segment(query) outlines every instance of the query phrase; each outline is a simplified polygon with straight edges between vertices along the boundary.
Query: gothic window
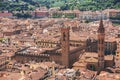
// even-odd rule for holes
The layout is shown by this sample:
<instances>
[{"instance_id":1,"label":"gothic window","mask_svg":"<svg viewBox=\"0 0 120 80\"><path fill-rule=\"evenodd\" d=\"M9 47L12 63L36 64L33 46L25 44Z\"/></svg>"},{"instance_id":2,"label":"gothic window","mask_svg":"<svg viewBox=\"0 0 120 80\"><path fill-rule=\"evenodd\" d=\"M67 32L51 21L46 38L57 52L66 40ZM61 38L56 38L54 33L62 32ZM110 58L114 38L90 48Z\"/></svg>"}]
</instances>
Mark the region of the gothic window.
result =
<instances>
[{"instance_id":1,"label":"gothic window","mask_svg":"<svg viewBox=\"0 0 120 80\"><path fill-rule=\"evenodd\" d=\"M105 43L104 42L103 38L101 41L101 44Z\"/></svg>"},{"instance_id":2,"label":"gothic window","mask_svg":"<svg viewBox=\"0 0 120 80\"><path fill-rule=\"evenodd\" d=\"M65 38L66 36L64 31L63 36L63 41L65 41Z\"/></svg>"},{"instance_id":3,"label":"gothic window","mask_svg":"<svg viewBox=\"0 0 120 80\"><path fill-rule=\"evenodd\" d=\"M100 44L100 40L98 40L99 45Z\"/></svg>"},{"instance_id":4,"label":"gothic window","mask_svg":"<svg viewBox=\"0 0 120 80\"><path fill-rule=\"evenodd\" d=\"M99 46L99 50L100 52L100 48Z\"/></svg>"}]
</instances>

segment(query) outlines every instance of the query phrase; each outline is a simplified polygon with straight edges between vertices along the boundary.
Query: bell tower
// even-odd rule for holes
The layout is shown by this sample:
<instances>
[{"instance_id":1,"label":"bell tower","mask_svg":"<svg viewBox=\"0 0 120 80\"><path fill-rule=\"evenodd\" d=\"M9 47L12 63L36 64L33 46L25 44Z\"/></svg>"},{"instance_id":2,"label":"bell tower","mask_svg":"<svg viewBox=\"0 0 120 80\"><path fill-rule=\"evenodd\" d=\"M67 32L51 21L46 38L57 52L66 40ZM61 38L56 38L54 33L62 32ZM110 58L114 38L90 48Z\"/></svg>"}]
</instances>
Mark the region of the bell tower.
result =
<instances>
[{"instance_id":1,"label":"bell tower","mask_svg":"<svg viewBox=\"0 0 120 80\"><path fill-rule=\"evenodd\" d=\"M100 23L98 30L98 63L99 71L103 70L105 66L104 65L105 61L104 60L104 45L105 41L104 43L105 35L105 29L104 28L102 19L101 18Z\"/></svg>"},{"instance_id":2,"label":"bell tower","mask_svg":"<svg viewBox=\"0 0 120 80\"><path fill-rule=\"evenodd\" d=\"M60 52L62 52L62 56L61 61L62 59L62 65L67 66L65 67L69 67L69 48L70 50L69 45L69 32L70 28L68 27L62 27L60 28L61 30L61 47L62 51Z\"/></svg>"}]
</instances>

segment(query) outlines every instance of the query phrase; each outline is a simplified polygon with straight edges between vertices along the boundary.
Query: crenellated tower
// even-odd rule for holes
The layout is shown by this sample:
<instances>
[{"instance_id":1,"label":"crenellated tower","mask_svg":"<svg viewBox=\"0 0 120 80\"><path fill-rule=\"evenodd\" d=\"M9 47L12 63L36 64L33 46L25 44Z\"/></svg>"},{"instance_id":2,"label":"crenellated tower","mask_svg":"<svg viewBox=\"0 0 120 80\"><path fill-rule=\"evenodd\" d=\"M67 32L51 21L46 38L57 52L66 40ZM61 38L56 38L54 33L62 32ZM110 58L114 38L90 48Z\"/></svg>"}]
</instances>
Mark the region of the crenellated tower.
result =
<instances>
[{"instance_id":1,"label":"crenellated tower","mask_svg":"<svg viewBox=\"0 0 120 80\"><path fill-rule=\"evenodd\" d=\"M65 67L69 67L69 52L70 48L69 43L69 32L70 28L68 27L61 27L61 42L62 56L62 65L67 66Z\"/></svg>"},{"instance_id":2,"label":"crenellated tower","mask_svg":"<svg viewBox=\"0 0 120 80\"><path fill-rule=\"evenodd\" d=\"M104 47L105 40L104 42L105 38L105 28L104 28L102 19L101 18L100 23L98 30L98 66L100 71L103 70L105 65L103 64L105 63L104 56L104 51L105 47L104 49L105 45Z\"/></svg>"}]
</instances>

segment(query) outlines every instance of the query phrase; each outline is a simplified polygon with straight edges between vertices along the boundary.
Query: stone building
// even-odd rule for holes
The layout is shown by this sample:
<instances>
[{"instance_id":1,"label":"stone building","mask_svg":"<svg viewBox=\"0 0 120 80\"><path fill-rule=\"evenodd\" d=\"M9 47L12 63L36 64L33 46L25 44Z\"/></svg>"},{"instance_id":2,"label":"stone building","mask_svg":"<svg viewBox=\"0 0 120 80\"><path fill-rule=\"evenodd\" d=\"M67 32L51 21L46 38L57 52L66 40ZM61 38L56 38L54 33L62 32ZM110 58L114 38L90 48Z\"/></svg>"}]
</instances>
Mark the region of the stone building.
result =
<instances>
[{"instance_id":1,"label":"stone building","mask_svg":"<svg viewBox=\"0 0 120 80\"><path fill-rule=\"evenodd\" d=\"M0 56L0 70L2 70L6 68L9 61L9 58L4 56Z\"/></svg>"},{"instance_id":2,"label":"stone building","mask_svg":"<svg viewBox=\"0 0 120 80\"><path fill-rule=\"evenodd\" d=\"M117 43L115 39L105 39L105 44L104 42L105 50L104 51L105 55L110 55L111 54L115 55L117 48ZM86 41L86 52L97 52L98 48L98 44L97 46L98 43L98 40L90 38L89 37Z\"/></svg>"},{"instance_id":3,"label":"stone building","mask_svg":"<svg viewBox=\"0 0 120 80\"><path fill-rule=\"evenodd\" d=\"M83 51L85 48L85 47L84 43L80 41L70 40L69 38L70 36L69 31L69 27L62 27L60 28L61 34L60 40L56 41L51 41L47 40L49 41L42 39L44 40L38 41L35 43L37 44L41 47L36 48L32 48L31 50L31 47L23 49L15 53L15 55L13 59L17 60L19 62L26 63L24 62L35 61L39 62L48 61L55 61L57 63L62 65L66 67L72 67L73 63L79 60L79 55L83 53Z\"/></svg>"}]
</instances>

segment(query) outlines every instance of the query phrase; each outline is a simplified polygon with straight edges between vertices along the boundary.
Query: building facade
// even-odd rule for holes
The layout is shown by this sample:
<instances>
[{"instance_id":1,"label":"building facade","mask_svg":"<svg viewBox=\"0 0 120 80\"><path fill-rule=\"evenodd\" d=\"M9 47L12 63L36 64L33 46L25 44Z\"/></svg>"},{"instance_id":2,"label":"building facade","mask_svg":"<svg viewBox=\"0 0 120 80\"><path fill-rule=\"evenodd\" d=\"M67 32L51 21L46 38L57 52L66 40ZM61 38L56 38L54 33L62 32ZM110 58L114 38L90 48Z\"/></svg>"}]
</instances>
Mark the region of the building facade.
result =
<instances>
[{"instance_id":1,"label":"building facade","mask_svg":"<svg viewBox=\"0 0 120 80\"><path fill-rule=\"evenodd\" d=\"M67 27L60 27L61 34L60 39L60 41L51 41L47 40L49 41L46 40L38 41L35 43L39 45L38 48L34 49L33 47L32 49L30 48L23 49L15 53L15 55L13 59L18 60L16 61L24 63L26 62L33 61L38 62L49 61L53 61L57 63L66 67L72 67L73 63L79 60L79 57L81 53L82 55L84 48L85 50L85 45L82 45L81 42L77 41L75 41L68 39L70 38L69 29L71 28Z\"/></svg>"}]
</instances>

